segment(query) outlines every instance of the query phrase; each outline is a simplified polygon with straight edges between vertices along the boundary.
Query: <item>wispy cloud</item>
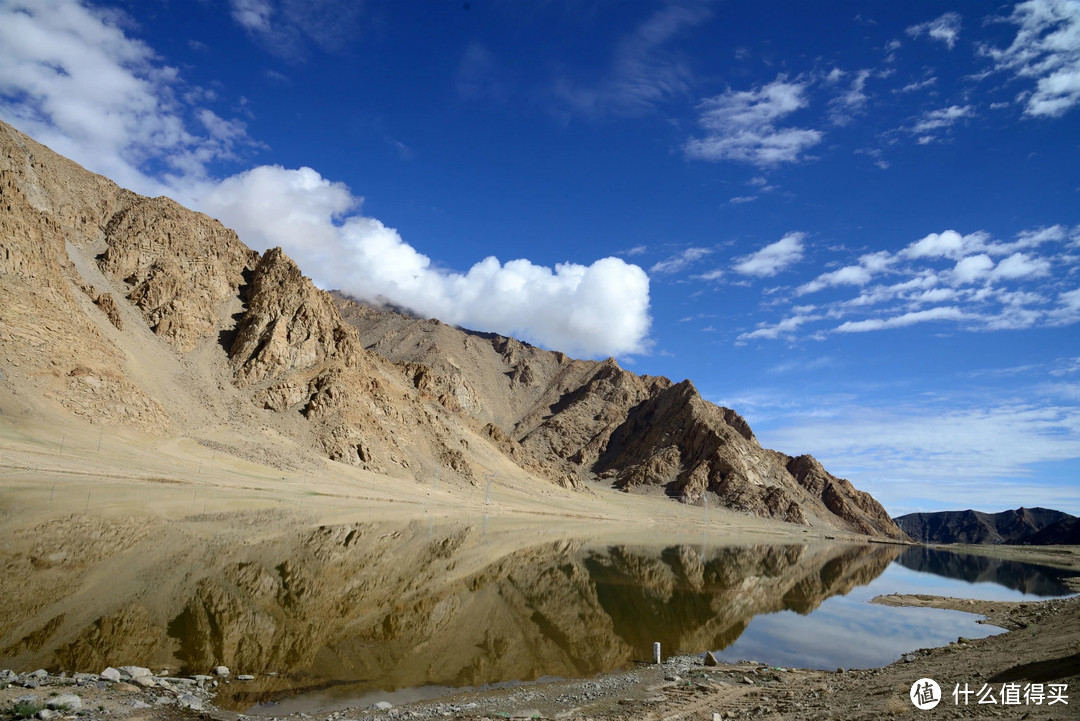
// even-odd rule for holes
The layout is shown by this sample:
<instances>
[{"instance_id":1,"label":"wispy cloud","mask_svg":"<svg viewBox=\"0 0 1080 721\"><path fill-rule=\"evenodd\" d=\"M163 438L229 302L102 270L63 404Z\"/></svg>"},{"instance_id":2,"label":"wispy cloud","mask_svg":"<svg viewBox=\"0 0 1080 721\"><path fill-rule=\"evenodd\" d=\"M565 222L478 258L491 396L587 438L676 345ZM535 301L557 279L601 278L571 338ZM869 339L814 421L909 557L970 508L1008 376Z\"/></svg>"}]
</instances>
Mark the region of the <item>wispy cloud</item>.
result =
<instances>
[{"instance_id":1,"label":"wispy cloud","mask_svg":"<svg viewBox=\"0 0 1080 721\"><path fill-rule=\"evenodd\" d=\"M961 106L954 105L926 112L917 119L911 128L912 133L918 135L924 135L933 131L949 128L961 120L974 116L974 107L970 105Z\"/></svg>"},{"instance_id":2,"label":"wispy cloud","mask_svg":"<svg viewBox=\"0 0 1080 721\"><path fill-rule=\"evenodd\" d=\"M1018 78L1035 79L1035 91L1022 93L1017 99L1025 103L1025 115L1059 117L1080 103L1080 4L1074 0L1027 0L1016 5L1007 21L1017 26L1017 35L1008 48L1000 49L986 45L980 46L980 52L992 59L997 70L1014 73Z\"/></svg>"},{"instance_id":3,"label":"wispy cloud","mask_svg":"<svg viewBox=\"0 0 1080 721\"><path fill-rule=\"evenodd\" d=\"M31 0L11 0L0 7L0 115L51 148L141 192L152 195L165 193L168 182L143 170L150 161L165 166L167 176L203 177L210 162L235 158L244 148L259 145L248 136L241 120L223 118L202 103L211 101L215 94L185 83L178 69L162 64L151 47L124 34L122 16L68 0L44 3Z\"/></svg>"},{"instance_id":4,"label":"wispy cloud","mask_svg":"<svg viewBox=\"0 0 1080 721\"><path fill-rule=\"evenodd\" d=\"M706 2L691 2L669 3L648 18L618 44L608 67L599 80L591 83L565 77L559 79L554 86L554 93L564 111L595 117L607 115L639 115L652 110L659 104L689 93L693 74L686 60L678 52L666 47L681 33L704 22L712 13Z\"/></svg>"},{"instance_id":5,"label":"wispy cloud","mask_svg":"<svg viewBox=\"0 0 1080 721\"><path fill-rule=\"evenodd\" d=\"M806 234L801 232L789 232L779 240L762 248L755 252L737 259L732 268L739 274L761 277L773 276L797 262L803 257L803 241Z\"/></svg>"},{"instance_id":6,"label":"wispy cloud","mask_svg":"<svg viewBox=\"0 0 1080 721\"><path fill-rule=\"evenodd\" d=\"M1066 362L1022 368L1025 384L1010 383L1012 394L1003 394L990 378L956 379L950 390L928 394L916 393L905 387L899 398L883 403L877 393L891 398L889 389L875 389L873 402L861 392L799 393L768 389L743 389L735 397L709 399L738 409L746 416L763 444L792 454L811 452L832 471L870 492L894 513L905 512L919 498L935 509L972 493L985 494L993 488L994 510L1021 505L1042 505L1080 513L1080 488L1073 483L1057 484L1040 480L1041 464L1076 461L1080 456L1080 413L1077 371Z\"/></svg>"},{"instance_id":7,"label":"wispy cloud","mask_svg":"<svg viewBox=\"0 0 1080 721\"><path fill-rule=\"evenodd\" d=\"M948 12L933 20L908 27L906 31L909 36L917 38L925 34L932 39L946 44L949 49L953 49L959 35L961 26L961 16L954 12Z\"/></svg>"},{"instance_id":8,"label":"wispy cloud","mask_svg":"<svg viewBox=\"0 0 1080 721\"><path fill-rule=\"evenodd\" d=\"M687 157L712 161L731 160L766 167L803 160L805 151L821 142L824 133L818 130L781 126L779 121L809 104L806 98L807 83L787 81L782 75L771 83L749 91L729 91L702 101L698 107L699 113L698 124L705 132L704 136L691 139L683 145Z\"/></svg>"},{"instance_id":9,"label":"wispy cloud","mask_svg":"<svg viewBox=\"0 0 1080 721\"><path fill-rule=\"evenodd\" d=\"M294 60L303 58L313 47L325 52L339 53L347 49L348 44L360 31L360 21L363 14L363 3L346 0L230 0L231 16L238 25L243 28L269 52L285 59Z\"/></svg>"},{"instance_id":10,"label":"wispy cloud","mask_svg":"<svg viewBox=\"0 0 1080 721\"><path fill-rule=\"evenodd\" d=\"M696 247L690 247L676 254L654 264L649 269L650 273L665 274L672 274L681 271L712 252L710 248Z\"/></svg>"}]
</instances>

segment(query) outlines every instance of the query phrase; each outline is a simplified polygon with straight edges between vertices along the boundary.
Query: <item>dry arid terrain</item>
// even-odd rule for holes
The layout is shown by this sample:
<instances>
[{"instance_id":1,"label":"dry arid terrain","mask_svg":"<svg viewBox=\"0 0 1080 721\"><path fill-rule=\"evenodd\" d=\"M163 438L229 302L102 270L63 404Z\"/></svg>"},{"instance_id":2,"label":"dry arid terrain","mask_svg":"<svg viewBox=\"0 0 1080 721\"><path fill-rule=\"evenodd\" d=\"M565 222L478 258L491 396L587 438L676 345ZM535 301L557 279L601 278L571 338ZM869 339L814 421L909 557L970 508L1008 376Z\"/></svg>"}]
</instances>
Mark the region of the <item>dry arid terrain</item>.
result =
<instances>
[{"instance_id":1,"label":"dry arid terrain","mask_svg":"<svg viewBox=\"0 0 1080 721\"><path fill-rule=\"evenodd\" d=\"M704 667L696 657L644 665L654 639L671 648L717 648L738 635L752 616L795 606L807 610L880 574L909 540L874 499L826 471L813 457L764 449L738 412L706 402L690 382L632 374L613 361L581 361L498 336L471 332L319 290L279 248L258 254L218 222L166 199L137 197L0 123L0 627L0 654L18 674L0 679L0 709L31 693L40 703L75 690L84 719L235 718L235 709L319 684L289 669L348 671L349 678L386 678L400 689L429 683L458 688L551 674L582 679L461 693L426 704L336 711L326 718L716 718L873 718L914 715L906 690L922 675L953 683L1032 681L1077 685L1078 607L1076 600L1013 604L888 597L882 602L939 605L986 615L1009 634L917 653L885 669L837 672L769 668L750 663ZM615 633L595 579L605 573L651 590L619 617L640 631ZM1075 569L1075 548L995 551ZM1031 718L1073 718L1078 698L1068 705L990 709ZM97 674L124 663L148 666L154 675L107 680ZM944 705L937 715L986 716L986 708ZM665 613L686 608L676 632ZM232 675L211 675L223 663Z\"/></svg>"}]
</instances>

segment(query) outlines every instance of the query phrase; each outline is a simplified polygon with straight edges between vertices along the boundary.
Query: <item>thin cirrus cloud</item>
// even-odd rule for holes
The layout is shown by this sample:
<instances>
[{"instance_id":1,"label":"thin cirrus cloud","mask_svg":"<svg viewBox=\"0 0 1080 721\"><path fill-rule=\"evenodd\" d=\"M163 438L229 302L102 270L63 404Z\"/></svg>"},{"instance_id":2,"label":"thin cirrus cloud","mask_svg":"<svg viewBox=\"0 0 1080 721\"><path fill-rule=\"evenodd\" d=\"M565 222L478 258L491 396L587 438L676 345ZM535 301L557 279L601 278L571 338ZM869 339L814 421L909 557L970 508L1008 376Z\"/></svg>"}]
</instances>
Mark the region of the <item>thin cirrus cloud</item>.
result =
<instances>
[{"instance_id":1,"label":"thin cirrus cloud","mask_svg":"<svg viewBox=\"0 0 1080 721\"><path fill-rule=\"evenodd\" d=\"M731 90L699 102L698 124L705 134L691 139L682 146L688 158L714 161L730 160L765 167L797 162L805 158L804 152L821 142L824 133L817 130L786 126L781 123L786 117L808 105L806 83L788 81L782 76L770 83L752 90L739 91Z\"/></svg>"},{"instance_id":2,"label":"thin cirrus cloud","mask_svg":"<svg viewBox=\"0 0 1080 721\"><path fill-rule=\"evenodd\" d=\"M965 488L985 489L987 483L999 484L1001 507L1032 503L1080 511L1080 489L1039 483L1038 464L1068 461L1080 455L1080 413L1075 404L1075 371L1050 389L1037 378L1028 396L1039 400L1020 404L997 396L987 397L985 388L961 386L951 392L907 398L892 404L865 406L855 397L810 396L803 399L759 391L717 400L744 410L764 446L787 448L813 448L818 458L840 476L854 477L895 513L919 497L937 506L941 501L955 501ZM1013 497L1014 479L1025 479Z\"/></svg>"},{"instance_id":3,"label":"thin cirrus cloud","mask_svg":"<svg viewBox=\"0 0 1080 721\"><path fill-rule=\"evenodd\" d=\"M684 4L670 3L654 13L624 38L617 46L607 68L599 80L588 84L565 76L554 82L553 93L559 104L559 112L596 117L608 115L634 116L651 111L657 104L687 94L694 77L686 61L667 47L679 34L702 23L712 15L707 2Z\"/></svg>"},{"instance_id":4,"label":"thin cirrus cloud","mask_svg":"<svg viewBox=\"0 0 1080 721\"><path fill-rule=\"evenodd\" d=\"M641 268L616 258L603 258L586 265L568 262L549 269L521 258L503 263L493 257L482 259L464 273L443 269L403 240L397 232L360 212L360 201L345 185L328 180L313 170L262 166L225 178L216 178L207 170L214 161L235 160L259 144L239 121L224 119L205 105L192 105L183 98L208 100L213 95L187 85L176 69L161 64L152 48L124 33L123 17L70 0L5 0L0 7L0 116L59 152L148 196L165 194L219 217L256 249L281 244L301 267L326 287L335 286L367 300L387 300L448 322L521 337L544 346L589 356L620 355L647 352L649 345L649 278ZM236 0L233 18L255 33L300 10L300 3L284 0L274 3ZM306 17L310 29L317 21L324 2ZM165 168L157 174L146 168Z\"/></svg>"},{"instance_id":5,"label":"thin cirrus cloud","mask_svg":"<svg viewBox=\"0 0 1080 721\"><path fill-rule=\"evenodd\" d=\"M231 17L270 53L288 60L300 60L313 48L328 52L341 52L360 30L364 4L347 0L230 0Z\"/></svg>"}]
</instances>

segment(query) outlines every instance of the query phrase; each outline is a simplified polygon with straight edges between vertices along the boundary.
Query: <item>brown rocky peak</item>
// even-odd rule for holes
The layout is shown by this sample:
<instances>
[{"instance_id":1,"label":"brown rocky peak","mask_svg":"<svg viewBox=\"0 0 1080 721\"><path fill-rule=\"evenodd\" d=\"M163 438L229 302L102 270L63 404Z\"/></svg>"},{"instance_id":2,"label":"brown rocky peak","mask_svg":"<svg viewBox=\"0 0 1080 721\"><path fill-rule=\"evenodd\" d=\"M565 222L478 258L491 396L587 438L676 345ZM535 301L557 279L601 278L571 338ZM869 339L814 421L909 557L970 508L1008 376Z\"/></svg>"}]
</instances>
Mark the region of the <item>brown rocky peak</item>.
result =
<instances>
[{"instance_id":1,"label":"brown rocky peak","mask_svg":"<svg viewBox=\"0 0 1080 721\"><path fill-rule=\"evenodd\" d=\"M229 352L239 386L280 377L294 370L315 367L331 357L347 365L352 363L360 349L355 331L342 320L331 298L313 285L281 248L272 248L262 257L256 266L246 291L247 310L239 324Z\"/></svg>"}]
</instances>

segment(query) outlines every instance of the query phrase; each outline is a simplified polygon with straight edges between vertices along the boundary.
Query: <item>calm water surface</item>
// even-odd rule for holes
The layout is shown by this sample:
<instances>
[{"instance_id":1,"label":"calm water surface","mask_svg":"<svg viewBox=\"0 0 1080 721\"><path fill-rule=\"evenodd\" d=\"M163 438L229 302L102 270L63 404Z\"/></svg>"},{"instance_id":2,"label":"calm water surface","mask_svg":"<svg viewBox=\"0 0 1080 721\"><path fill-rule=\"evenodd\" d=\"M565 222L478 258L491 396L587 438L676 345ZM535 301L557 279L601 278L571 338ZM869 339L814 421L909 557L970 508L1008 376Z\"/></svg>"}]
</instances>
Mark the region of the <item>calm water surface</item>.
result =
<instances>
[{"instance_id":1,"label":"calm water surface","mask_svg":"<svg viewBox=\"0 0 1080 721\"><path fill-rule=\"evenodd\" d=\"M892 608L868 603L877 594L920 593L1006 600L1065 595L1061 572L1018 563L881 544L742 545L712 536L660 544L567 537L549 524L526 529L518 522L434 525L431 521L396 527L368 523L289 530L253 543L224 544L191 532L182 543L152 534L126 549L112 542L74 546L55 562L24 565L57 590L53 599L20 593L17 573L0 580L0 597L12 601L0 626L0 668L98 671L108 665L141 665L177 673L203 673L219 664L258 678L221 686L218 704L259 714L325 710L386 700L397 703L444 694L450 689L592 676L649 660L653 642L660 641L665 655L713 652L728 660L754 660L776 666L844 668L884 665L911 650L999 632L969 614L931 609ZM56 549L58 540L42 536L39 548ZM261 524L267 520L254 516L236 521Z\"/></svg>"}]
</instances>

